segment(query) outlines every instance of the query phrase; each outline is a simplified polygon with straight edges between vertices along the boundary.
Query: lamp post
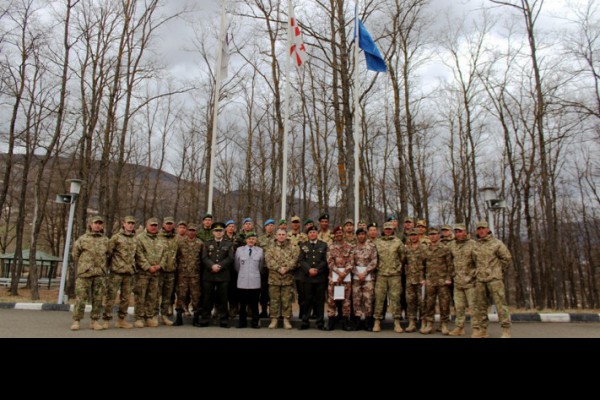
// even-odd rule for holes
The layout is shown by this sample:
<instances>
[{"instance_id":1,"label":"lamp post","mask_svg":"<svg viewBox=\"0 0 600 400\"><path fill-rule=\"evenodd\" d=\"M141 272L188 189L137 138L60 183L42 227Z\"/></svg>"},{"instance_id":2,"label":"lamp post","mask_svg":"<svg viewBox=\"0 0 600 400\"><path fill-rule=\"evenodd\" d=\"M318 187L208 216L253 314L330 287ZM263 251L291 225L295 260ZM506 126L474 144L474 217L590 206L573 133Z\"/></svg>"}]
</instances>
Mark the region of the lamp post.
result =
<instances>
[{"instance_id":1,"label":"lamp post","mask_svg":"<svg viewBox=\"0 0 600 400\"><path fill-rule=\"evenodd\" d=\"M479 189L483 194L485 202L487 207L488 215L488 222L491 232L495 235L497 234L495 230L494 223L493 212L499 210L506 209L506 203L504 199L498 199L496 193L498 188L494 186L490 186Z\"/></svg>"},{"instance_id":2,"label":"lamp post","mask_svg":"<svg viewBox=\"0 0 600 400\"><path fill-rule=\"evenodd\" d=\"M76 202L78 196L81 188L82 180L76 179L71 179L66 182L70 182L70 194L59 194L56 198L56 203L65 204L70 204L70 209L68 223L67 235L64 248L63 260L62 264L60 286L57 304L63 304L64 298L64 291L66 279L66 274L68 262L70 245L72 233Z\"/></svg>"}]
</instances>

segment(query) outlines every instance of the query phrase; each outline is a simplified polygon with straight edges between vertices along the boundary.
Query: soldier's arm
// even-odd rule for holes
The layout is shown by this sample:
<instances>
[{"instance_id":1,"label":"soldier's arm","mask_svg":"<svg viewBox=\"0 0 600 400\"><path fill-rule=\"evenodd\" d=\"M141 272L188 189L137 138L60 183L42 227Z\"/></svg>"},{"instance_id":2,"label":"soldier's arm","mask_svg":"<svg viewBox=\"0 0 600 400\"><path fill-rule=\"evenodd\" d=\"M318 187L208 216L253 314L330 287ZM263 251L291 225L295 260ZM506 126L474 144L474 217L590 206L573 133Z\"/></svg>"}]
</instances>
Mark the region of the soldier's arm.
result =
<instances>
[{"instance_id":1,"label":"soldier's arm","mask_svg":"<svg viewBox=\"0 0 600 400\"><path fill-rule=\"evenodd\" d=\"M261 257L259 261L259 272L262 274L266 268L265 267L265 259L264 250L261 255Z\"/></svg>"},{"instance_id":2,"label":"soldier's arm","mask_svg":"<svg viewBox=\"0 0 600 400\"><path fill-rule=\"evenodd\" d=\"M135 254L136 266L141 269L145 271L148 271L151 267L152 266L147 259L144 247L141 241L136 239L136 250Z\"/></svg>"},{"instance_id":3,"label":"soldier's arm","mask_svg":"<svg viewBox=\"0 0 600 400\"><path fill-rule=\"evenodd\" d=\"M295 271L296 269L300 268L298 261L300 250L297 246L292 246L292 250L290 251L290 255L289 260L291 260L290 265L288 265L288 269L291 271Z\"/></svg>"},{"instance_id":4,"label":"soldier's arm","mask_svg":"<svg viewBox=\"0 0 600 400\"><path fill-rule=\"evenodd\" d=\"M377 250L375 246L372 246L369 256L370 260L368 265L367 266L367 273L371 273L375 271L377 267L378 259L378 254Z\"/></svg>"},{"instance_id":5,"label":"soldier's arm","mask_svg":"<svg viewBox=\"0 0 600 400\"><path fill-rule=\"evenodd\" d=\"M240 268L240 254L241 256L240 248L238 248L235 254L234 261L234 267L237 272L239 272Z\"/></svg>"},{"instance_id":6,"label":"soldier's arm","mask_svg":"<svg viewBox=\"0 0 600 400\"><path fill-rule=\"evenodd\" d=\"M77 262L80 255L82 251L81 240L81 238L80 238L75 241L71 254L72 258L74 262Z\"/></svg>"},{"instance_id":7,"label":"soldier's arm","mask_svg":"<svg viewBox=\"0 0 600 400\"><path fill-rule=\"evenodd\" d=\"M453 257L452 252L448 249L446 253L445 259L446 265L446 275L445 280L446 282L451 281L452 277L454 273L454 268Z\"/></svg>"},{"instance_id":8,"label":"soldier's arm","mask_svg":"<svg viewBox=\"0 0 600 400\"><path fill-rule=\"evenodd\" d=\"M326 257L327 263L331 271L332 270L335 268L335 257L332 256L331 251L328 247L328 249Z\"/></svg>"},{"instance_id":9,"label":"soldier's arm","mask_svg":"<svg viewBox=\"0 0 600 400\"><path fill-rule=\"evenodd\" d=\"M510 252L504 243L500 242L500 246L499 246L497 251L497 255L501 262L503 271L507 271L506 270L512 259Z\"/></svg>"}]
</instances>

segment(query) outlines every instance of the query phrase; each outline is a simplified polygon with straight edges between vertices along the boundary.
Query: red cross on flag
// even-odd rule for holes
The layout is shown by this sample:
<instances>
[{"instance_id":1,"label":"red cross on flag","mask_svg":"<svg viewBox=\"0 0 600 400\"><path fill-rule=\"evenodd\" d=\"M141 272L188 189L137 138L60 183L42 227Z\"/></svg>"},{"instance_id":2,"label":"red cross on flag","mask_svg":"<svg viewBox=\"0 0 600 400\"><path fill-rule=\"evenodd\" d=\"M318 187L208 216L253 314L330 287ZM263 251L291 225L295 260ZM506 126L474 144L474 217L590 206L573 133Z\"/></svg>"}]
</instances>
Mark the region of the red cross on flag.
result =
<instances>
[{"instance_id":1,"label":"red cross on flag","mask_svg":"<svg viewBox=\"0 0 600 400\"><path fill-rule=\"evenodd\" d=\"M301 67L305 62L307 57L306 48L304 43L302 39L302 34L298 25L297 21L295 17L293 7L290 10L290 24L291 38L290 55L293 59L297 66L297 67Z\"/></svg>"}]
</instances>

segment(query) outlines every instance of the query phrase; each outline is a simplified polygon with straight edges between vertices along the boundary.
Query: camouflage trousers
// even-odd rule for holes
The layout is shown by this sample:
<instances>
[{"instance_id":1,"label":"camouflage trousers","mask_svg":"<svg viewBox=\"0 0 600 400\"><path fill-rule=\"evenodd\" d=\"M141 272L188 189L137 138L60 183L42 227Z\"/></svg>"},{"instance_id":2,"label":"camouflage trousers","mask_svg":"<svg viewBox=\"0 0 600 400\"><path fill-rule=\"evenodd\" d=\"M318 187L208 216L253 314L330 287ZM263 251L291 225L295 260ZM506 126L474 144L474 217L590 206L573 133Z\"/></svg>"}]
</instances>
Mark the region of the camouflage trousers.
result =
<instances>
[{"instance_id":1,"label":"camouflage trousers","mask_svg":"<svg viewBox=\"0 0 600 400\"><path fill-rule=\"evenodd\" d=\"M86 304L91 300L92 307L91 316L92 321L100 319L102 311L102 298L105 293L106 276L97 276L99 277L81 278L77 278L75 287L76 295L76 301L73 313L73 320L78 321L83 319Z\"/></svg>"},{"instance_id":2,"label":"camouflage trousers","mask_svg":"<svg viewBox=\"0 0 600 400\"><path fill-rule=\"evenodd\" d=\"M469 306L471 309L471 314L474 315L475 293L475 288L473 287L462 289L460 289L455 286L454 291L454 301L456 313L456 317L455 326L460 328L464 328L466 317L466 311ZM476 328L480 325L472 318L471 322L472 328Z\"/></svg>"},{"instance_id":3,"label":"camouflage trousers","mask_svg":"<svg viewBox=\"0 0 600 400\"><path fill-rule=\"evenodd\" d=\"M365 281L353 280L352 285L352 296L354 312L355 316L359 318L362 317L368 318L373 316L374 288L374 281Z\"/></svg>"},{"instance_id":4,"label":"camouflage trousers","mask_svg":"<svg viewBox=\"0 0 600 400\"><path fill-rule=\"evenodd\" d=\"M343 317L349 317L351 313L351 304L352 282L345 282L340 285L336 283L329 282L327 289L327 314L328 318L332 318L336 315L337 307L336 301L342 303L342 313ZM334 300L334 286L344 286L344 300Z\"/></svg>"},{"instance_id":5,"label":"camouflage trousers","mask_svg":"<svg viewBox=\"0 0 600 400\"><path fill-rule=\"evenodd\" d=\"M408 320L417 320L417 314L420 318L424 318L424 308L422 292L422 285L418 284L408 284L407 282L406 289L407 313Z\"/></svg>"},{"instance_id":6,"label":"camouflage trousers","mask_svg":"<svg viewBox=\"0 0 600 400\"><path fill-rule=\"evenodd\" d=\"M200 306L201 297L200 276L178 276L176 310L181 311L187 309L187 302L188 296L191 297L191 301L194 312L200 312Z\"/></svg>"},{"instance_id":7,"label":"camouflage trousers","mask_svg":"<svg viewBox=\"0 0 600 400\"><path fill-rule=\"evenodd\" d=\"M153 318L156 314L156 307L158 295L158 291L159 275L155 273L151 274L146 272L141 272L136 275L135 282L134 291L135 307L134 311L136 320L140 320Z\"/></svg>"},{"instance_id":8,"label":"camouflage trousers","mask_svg":"<svg viewBox=\"0 0 600 400\"><path fill-rule=\"evenodd\" d=\"M158 283L158 295L156 303L156 310L155 315L161 314L162 316L172 315L172 310L169 314L169 307L172 303L171 302L172 294L175 287L175 272L167 272L161 271Z\"/></svg>"},{"instance_id":9,"label":"camouflage trousers","mask_svg":"<svg viewBox=\"0 0 600 400\"><path fill-rule=\"evenodd\" d=\"M488 318L487 314L488 308L488 299L491 298L498 311L498 316L501 327L505 328L509 328L511 324L510 316L506 300L503 281L499 280L495 280L488 282L476 282L475 293L474 320L476 320L481 328L487 329L488 325Z\"/></svg>"},{"instance_id":10,"label":"camouflage trousers","mask_svg":"<svg viewBox=\"0 0 600 400\"><path fill-rule=\"evenodd\" d=\"M129 305L130 296L132 291L133 275L111 273L107 279L107 287L103 318L105 320L111 320L116 295L119 291L119 306L118 317L122 319L126 317Z\"/></svg>"},{"instance_id":11,"label":"camouflage trousers","mask_svg":"<svg viewBox=\"0 0 600 400\"><path fill-rule=\"evenodd\" d=\"M400 299L402 291L401 276L392 276L388 277L384 276L378 276L375 285L375 313L374 317L379 320L386 318L383 314L384 304L387 296L389 303L389 308L391 311L394 319L401 319L400 306Z\"/></svg>"},{"instance_id":12,"label":"camouflage trousers","mask_svg":"<svg viewBox=\"0 0 600 400\"><path fill-rule=\"evenodd\" d=\"M426 287L426 296L425 321L434 322L436 299L437 297L440 311L440 320L443 324L449 322L450 308L450 287L447 285L434 285L428 283Z\"/></svg>"},{"instance_id":13,"label":"camouflage trousers","mask_svg":"<svg viewBox=\"0 0 600 400\"><path fill-rule=\"evenodd\" d=\"M291 318L292 314L292 305L294 298L294 286L292 285L279 286L273 285L269 285L270 311L270 318L277 318L281 315L285 318Z\"/></svg>"}]
</instances>

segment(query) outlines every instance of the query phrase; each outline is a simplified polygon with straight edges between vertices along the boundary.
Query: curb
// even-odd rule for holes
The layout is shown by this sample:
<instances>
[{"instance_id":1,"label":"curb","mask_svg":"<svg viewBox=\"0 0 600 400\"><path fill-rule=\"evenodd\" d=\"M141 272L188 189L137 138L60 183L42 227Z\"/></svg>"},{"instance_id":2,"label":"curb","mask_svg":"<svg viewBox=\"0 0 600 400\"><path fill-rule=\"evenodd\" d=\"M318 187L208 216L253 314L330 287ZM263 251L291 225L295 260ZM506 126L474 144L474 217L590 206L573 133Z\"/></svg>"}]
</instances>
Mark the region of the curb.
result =
<instances>
[{"instance_id":1,"label":"curb","mask_svg":"<svg viewBox=\"0 0 600 400\"><path fill-rule=\"evenodd\" d=\"M600 314L568 313L515 313L511 315L511 322L542 322L565 323L575 322L580 323L600 323ZM55 311L72 312L75 305L66 304L44 303L26 303L0 302L0 309L10 309L36 311ZM498 322L498 314L488 314L489 322ZM128 315L134 315L134 307L128 307ZM91 305L86 305L85 312L91 312ZM118 313L118 307L114 307L113 314ZM440 316L436 314L435 318L436 322L440 320ZM471 319L467 316L467 320Z\"/></svg>"}]
</instances>

